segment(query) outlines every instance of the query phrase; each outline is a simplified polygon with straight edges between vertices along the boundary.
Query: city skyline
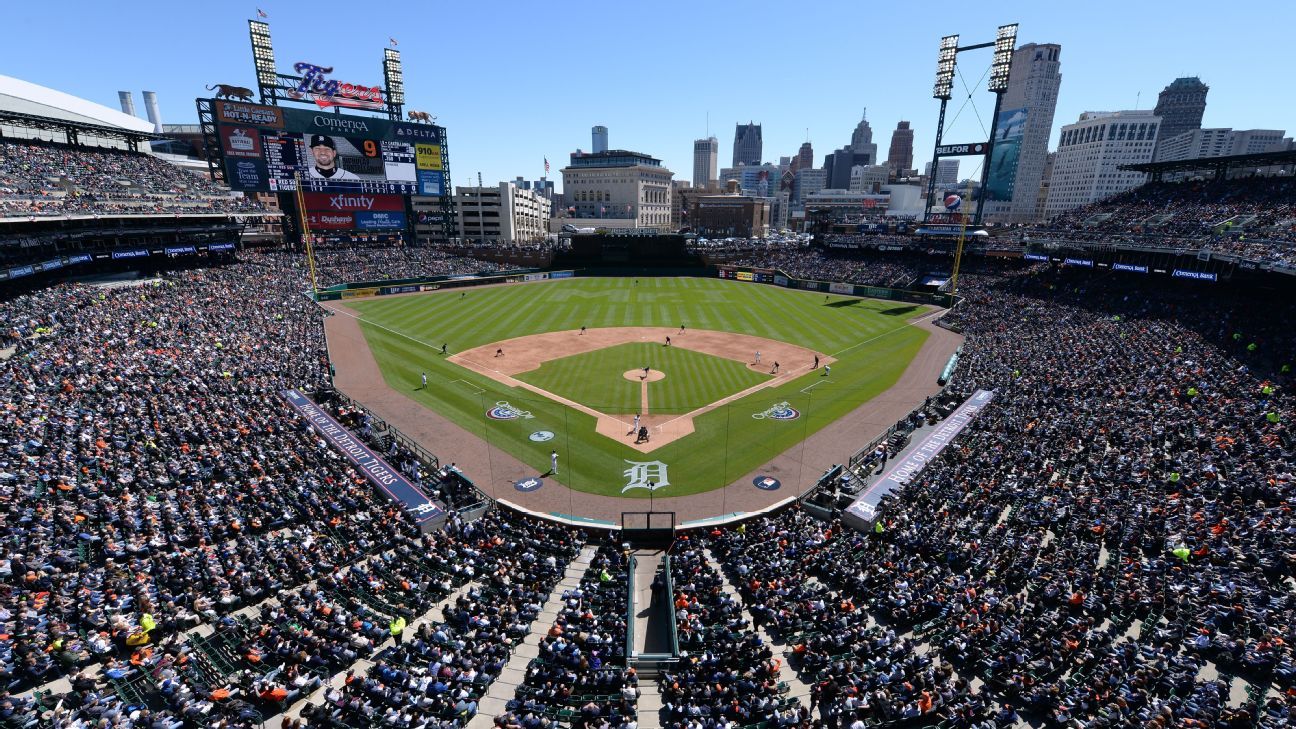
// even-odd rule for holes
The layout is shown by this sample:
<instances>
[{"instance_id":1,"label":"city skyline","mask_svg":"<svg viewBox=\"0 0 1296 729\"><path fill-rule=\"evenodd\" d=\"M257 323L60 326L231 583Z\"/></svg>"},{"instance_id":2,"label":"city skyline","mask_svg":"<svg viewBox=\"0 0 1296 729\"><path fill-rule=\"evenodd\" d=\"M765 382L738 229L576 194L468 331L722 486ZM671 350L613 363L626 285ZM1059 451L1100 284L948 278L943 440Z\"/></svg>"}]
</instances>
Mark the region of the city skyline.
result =
<instances>
[{"instance_id":1,"label":"city skyline","mask_svg":"<svg viewBox=\"0 0 1296 729\"><path fill-rule=\"evenodd\" d=\"M692 140L715 135L722 150L731 149L733 125L754 120L762 125L765 162L792 155L809 138L821 155L846 144L864 106L875 130L890 130L903 119L914 129L914 168L930 160L938 104L929 97L939 37L958 32L965 44L991 40L997 23L1020 22L1019 43L1058 43L1067 61L1047 149L1056 150L1059 128L1086 112L1154 107L1158 92L1178 77L1199 76L1211 89L1203 127L1290 129L1296 101L1268 90L1281 50L1273 43L1231 44L1223 39L1250 31L1256 19L1279 16L1288 9L1280 2L1243 2L1229 14L1190 26L1161 27L1169 21L1162 9L1101 2L1080 18L1038 4L1005 3L984 19L922 14L895 7L861 8L844 2L791 8L756 1L753 13L732 14L727 7L664 2L662 12L637 21L636 36L653 38L661 63L627 55L619 33L609 33L630 11L582 2L564 3L562 14L520 5L515 12L491 15L468 4L426 11L384 1L367 5L366 22L348 26L344 43L331 31L323 41L316 18L341 17L349 6L336 2L262 2L271 26L280 71L303 59L334 66L340 79L380 84L382 49L395 37L404 59L407 109L428 110L447 127L454 182L461 184L480 171L487 181L541 177L545 158L558 165L577 149L588 149L590 126L607 125L615 147L657 156L680 180L691 177ZM10 17L11 42L0 48L0 72L116 108L118 90L156 90L164 124L196 123L193 99L215 82L255 87L246 24L255 6L201 8L140 1L112 7L54 0L43 4L15 6ZM807 47L792 68L773 68L750 84L679 83L693 68L694 37L676 22L687 7L690 27L712 28L719 37L754 37L779 27L833 28L847 12L863 27L888 27L870 50L886 70L861 82L846 50L826 43ZM994 106L980 73L990 58L970 54L959 61L963 82L977 89L976 102L947 128L946 141L979 141ZM518 57L542 58L552 53L559 81L524 90L511 78ZM122 45L142 17L166 17L169 28L202 27L202 43L183 32L148 34L146 42ZM48 61L50 36L93 63ZM644 107L634 89L665 86L663 101ZM425 17L458 31L414 34L401 29L420 26ZM560 82L579 67L580 83ZM466 32L489 22L489 35ZM979 161L964 163L969 175ZM524 54L498 50L532 48Z\"/></svg>"}]
</instances>

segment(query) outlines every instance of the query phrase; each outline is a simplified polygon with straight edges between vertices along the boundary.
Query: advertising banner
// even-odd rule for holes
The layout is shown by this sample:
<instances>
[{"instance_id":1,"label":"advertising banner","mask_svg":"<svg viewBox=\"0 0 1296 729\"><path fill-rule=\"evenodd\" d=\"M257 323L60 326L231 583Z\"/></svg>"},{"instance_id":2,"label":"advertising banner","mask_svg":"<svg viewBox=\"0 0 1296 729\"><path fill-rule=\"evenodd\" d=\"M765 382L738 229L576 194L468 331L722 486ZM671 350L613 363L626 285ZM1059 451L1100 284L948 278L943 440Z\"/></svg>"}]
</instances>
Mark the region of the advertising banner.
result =
<instances>
[{"instance_id":1,"label":"advertising banner","mask_svg":"<svg viewBox=\"0 0 1296 729\"><path fill-rule=\"evenodd\" d=\"M775 274L773 278L774 283L779 286L787 287L789 284L789 280L787 277L780 274Z\"/></svg>"},{"instance_id":2,"label":"advertising banner","mask_svg":"<svg viewBox=\"0 0 1296 729\"><path fill-rule=\"evenodd\" d=\"M833 282L829 284L829 291L832 293L850 295L854 293L854 287L851 283L837 282Z\"/></svg>"},{"instance_id":3,"label":"advertising banner","mask_svg":"<svg viewBox=\"0 0 1296 729\"><path fill-rule=\"evenodd\" d=\"M195 246L189 245L187 246L168 246L164 248L165 255L177 255L196 254Z\"/></svg>"},{"instance_id":4,"label":"advertising banner","mask_svg":"<svg viewBox=\"0 0 1296 729\"><path fill-rule=\"evenodd\" d=\"M146 249L132 249L130 250L123 250L113 251L111 256L113 260L140 258L149 256L149 251Z\"/></svg>"},{"instance_id":5,"label":"advertising banner","mask_svg":"<svg viewBox=\"0 0 1296 729\"><path fill-rule=\"evenodd\" d=\"M750 282L754 281L754 276L752 272L748 271L736 271L734 274L736 279L742 281L746 281Z\"/></svg>"},{"instance_id":6,"label":"advertising banner","mask_svg":"<svg viewBox=\"0 0 1296 729\"><path fill-rule=\"evenodd\" d=\"M304 193L306 209L310 211L332 212L405 211L404 197L397 195L391 195L341 192L339 193Z\"/></svg>"},{"instance_id":7,"label":"advertising banner","mask_svg":"<svg viewBox=\"0 0 1296 729\"><path fill-rule=\"evenodd\" d=\"M1072 266L1088 267L1091 268L1095 265L1092 259L1083 259L1067 257L1063 261L1065 265Z\"/></svg>"},{"instance_id":8,"label":"advertising banner","mask_svg":"<svg viewBox=\"0 0 1296 729\"><path fill-rule=\"evenodd\" d=\"M444 173L439 171L417 170L416 177L418 189L418 194L429 196L439 196L444 194Z\"/></svg>"},{"instance_id":9,"label":"advertising banner","mask_svg":"<svg viewBox=\"0 0 1296 729\"><path fill-rule=\"evenodd\" d=\"M356 227L353 213L307 212L307 225L312 231L323 230L350 230Z\"/></svg>"},{"instance_id":10,"label":"advertising banner","mask_svg":"<svg viewBox=\"0 0 1296 729\"><path fill-rule=\"evenodd\" d=\"M1218 277L1216 273L1202 272L1180 269L1174 269L1172 273L1172 277L1177 278L1184 278L1205 281L1217 281Z\"/></svg>"},{"instance_id":11,"label":"advertising banner","mask_svg":"<svg viewBox=\"0 0 1296 729\"><path fill-rule=\"evenodd\" d=\"M1025 107L1000 111L998 118L985 195L984 199L989 200L1008 201L1012 200L1019 157L1028 111Z\"/></svg>"},{"instance_id":12,"label":"advertising banner","mask_svg":"<svg viewBox=\"0 0 1296 729\"><path fill-rule=\"evenodd\" d=\"M1111 264L1112 270L1142 273L1146 274L1149 270L1147 266L1123 263L1118 262Z\"/></svg>"},{"instance_id":13,"label":"advertising banner","mask_svg":"<svg viewBox=\"0 0 1296 729\"><path fill-rule=\"evenodd\" d=\"M1031 253L1025 253L1024 258L1031 261L1048 262L1050 261L1050 257L1047 255Z\"/></svg>"},{"instance_id":14,"label":"advertising banner","mask_svg":"<svg viewBox=\"0 0 1296 729\"><path fill-rule=\"evenodd\" d=\"M405 227L405 213L374 211L376 212L354 212L355 228L359 230L400 229Z\"/></svg>"}]
</instances>

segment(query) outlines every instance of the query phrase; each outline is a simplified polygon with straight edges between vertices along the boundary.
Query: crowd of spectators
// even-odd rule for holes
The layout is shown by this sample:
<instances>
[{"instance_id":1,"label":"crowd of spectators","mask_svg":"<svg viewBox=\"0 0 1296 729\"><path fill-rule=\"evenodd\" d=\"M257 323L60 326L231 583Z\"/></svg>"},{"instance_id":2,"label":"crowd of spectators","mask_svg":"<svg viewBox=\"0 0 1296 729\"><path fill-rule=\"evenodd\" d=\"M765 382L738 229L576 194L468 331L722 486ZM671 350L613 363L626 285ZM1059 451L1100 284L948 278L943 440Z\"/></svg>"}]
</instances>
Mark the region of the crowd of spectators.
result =
<instances>
[{"instance_id":1,"label":"crowd of spectators","mask_svg":"<svg viewBox=\"0 0 1296 729\"><path fill-rule=\"evenodd\" d=\"M420 277L487 274L505 270L509 267L487 260L459 255L452 249L437 247L406 247L387 246L371 248L322 248L315 251L317 279L322 287L348 282L389 280Z\"/></svg>"},{"instance_id":2,"label":"crowd of spectators","mask_svg":"<svg viewBox=\"0 0 1296 729\"><path fill-rule=\"evenodd\" d=\"M1296 600L1290 586L1296 562L1293 461L1291 364L1296 348L1290 303L1264 299L1219 301L1173 286L1153 291L1126 288L1129 283L1037 267L1006 277L969 277L966 303L949 315L968 335L951 387L963 397L980 388L996 390L996 398L950 447L882 506L876 530L863 534L793 512L717 533L712 544L757 620L795 647L794 666L815 688L830 714L886 721L932 715L958 726L1009 725L1020 713L1055 726L1287 726L1296 703Z\"/></svg>"},{"instance_id":3,"label":"crowd of spectators","mask_svg":"<svg viewBox=\"0 0 1296 729\"><path fill-rule=\"evenodd\" d=\"M1020 232L1026 241L1083 242L1093 244L1121 244L1195 251L1207 250L1236 255L1258 261L1296 266L1296 180L1291 178L1260 177L1228 180L1149 183L1117 195L1067 212Z\"/></svg>"},{"instance_id":4,"label":"crowd of spectators","mask_svg":"<svg viewBox=\"0 0 1296 729\"><path fill-rule=\"evenodd\" d=\"M208 213L253 213L265 210L253 200L230 192L198 174L184 170L151 155L114 149L79 147L24 140L0 142L0 217L74 215Z\"/></svg>"},{"instance_id":5,"label":"crowd of spectators","mask_svg":"<svg viewBox=\"0 0 1296 729\"><path fill-rule=\"evenodd\" d=\"M539 655L527 665L524 681L500 723L534 727L546 720L592 727L606 725L611 729L628 729L635 720L639 691L636 671L626 665L629 554L613 537L599 547L577 588L564 591L558 616L540 643Z\"/></svg>"},{"instance_id":6,"label":"crowd of spectators","mask_svg":"<svg viewBox=\"0 0 1296 729\"><path fill-rule=\"evenodd\" d=\"M724 589L724 580L707 558L701 546L686 538L673 549L670 565L674 593L672 597L681 657L680 663L660 674L663 727L709 729L717 727L758 725L769 721L782 726L795 726L806 720L808 710L793 699L782 696L788 687L780 682L781 660L754 629L740 602Z\"/></svg>"},{"instance_id":7,"label":"crowd of spectators","mask_svg":"<svg viewBox=\"0 0 1296 729\"><path fill-rule=\"evenodd\" d=\"M1183 286L1039 267L970 274L960 285L967 300L945 318L967 336L948 392L961 396L992 388L997 396L956 441L880 508L877 528L863 534L795 509L683 540L672 553L673 607L684 660L661 675L663 723L680 727L923 724L988 728L1014 725L1025 717L1059 727L1280 727L1296 721L1296 439L1292 432L1296 305L1261 292L1222 299ZM301 715L310 726L460 727L469 719L582 544L573 530L495 511L472 523L454 515L443 530L423 535L285 405L278 394L287 386L313 391L328 383L321 311L299 293L306 275L301 257L275 252L223 267L170 273L153 283L110 289L64 284L0 301L0 421L0 720L12 725L178 727L192 725L250 726L322 689ZM501 726L539 727L559 723L629 728L635 720L638 678L624 667L627 556L616 543L602 544L577 590L569 592ZM458 506L452 474L385 436L359 405L336 401L325 406L411 478ZM751 263L810 278L850 280L857 260L784 250L782 263ZM762 632L791 647L790 667L813 691L810 707L784 697L779 657ZM338 277L355 281L370 259L338 256ZM323 685L364 658L374 662L333 689ZM57 677L69 678L70 690L46 693Z\"/></svg>"}]
</instances>

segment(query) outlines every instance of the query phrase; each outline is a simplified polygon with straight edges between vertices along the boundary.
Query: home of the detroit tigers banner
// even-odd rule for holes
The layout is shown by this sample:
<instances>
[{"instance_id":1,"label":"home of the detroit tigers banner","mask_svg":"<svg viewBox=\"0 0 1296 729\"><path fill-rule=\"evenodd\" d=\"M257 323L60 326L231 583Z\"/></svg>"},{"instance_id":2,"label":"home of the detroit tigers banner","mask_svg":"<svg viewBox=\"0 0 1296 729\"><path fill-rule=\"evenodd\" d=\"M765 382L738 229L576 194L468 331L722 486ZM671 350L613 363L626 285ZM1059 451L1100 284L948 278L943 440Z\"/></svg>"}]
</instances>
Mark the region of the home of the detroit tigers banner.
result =
<instances>
[{"instance_id":1,"label":"home of the detroit tigers banner","mask_svg":"<svg viewBox=\"0 0 1296 729\"><path fill-rule=\"evenodd\" d=\"M445 517L445 512L422 491L373 452L298 390L286 390L281 394L293 408L306 419L327 442L339 451L376 486L391 499L403 505L421 529L432 528Z\"/></svg>"}]
</instances>

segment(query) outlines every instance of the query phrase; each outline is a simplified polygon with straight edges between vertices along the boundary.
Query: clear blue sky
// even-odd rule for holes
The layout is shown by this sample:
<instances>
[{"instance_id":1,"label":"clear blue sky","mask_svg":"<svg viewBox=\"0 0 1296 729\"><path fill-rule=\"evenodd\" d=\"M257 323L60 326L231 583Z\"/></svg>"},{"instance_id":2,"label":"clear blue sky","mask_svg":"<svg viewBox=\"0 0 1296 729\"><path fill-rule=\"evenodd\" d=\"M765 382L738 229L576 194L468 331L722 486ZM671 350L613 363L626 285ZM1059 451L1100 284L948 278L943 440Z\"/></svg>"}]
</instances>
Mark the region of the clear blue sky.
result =
<instances>
[{"instance_id":1,"label":"clear blue sky","mask_svg":"<svg viewBox=\"0 0 1296 729\"><path fill-rule=\"evenodd\" d=\"M1098 0L1080 3L1000 2L976 6L949 3L777 1L538 2L433 0L429 2L254 0L246 2L7 2L0 72L116 107L118 89L133 90L141 117L140 89L157 91L166 123L196 123L194 100L208 83L255 86L246 23L259 6L268 13L280 70L300 60L334 67L338 79L380 84L382 50L393 36L403 53L408 109L429 110L449 129L451 170L455 184L469 184L480 170L487 184L516 177L539 178L547 155L556 180L571 151L591 148L589 130L594 123L609 126L611 146L653 154L684 180L691 178L691 142L709 131L720 141L720 166L729 164L735 122L762 122L766 160L794 154L809 132L819 166L825 153L846 143L865 106L883 159L896 121L907 118L915 129L915 158L919 170L930 155L939 103L930 97L939 37L960 32L964 44L992 40L998 23L1020 22L1019 42L1060 42L1063 79L1053 132L1087 110L1110 110L1154 106L1158 91L1177 76L1198 75L1211 87L1204 126L1296 130L1296 98L1281 82L1293 52L1283 37L1296 23L1292 0L1141 2ZM970 106L947 133L946 142L985 139ZM988 52L962 55L959 67L972 85L989 63ZM987 127L993 98L982 90L975 99Z\"/></svg>"}]
</instances>

